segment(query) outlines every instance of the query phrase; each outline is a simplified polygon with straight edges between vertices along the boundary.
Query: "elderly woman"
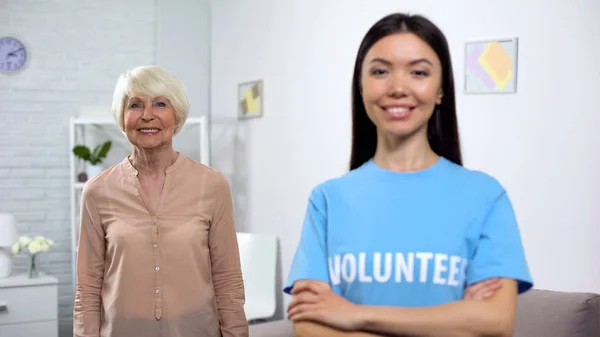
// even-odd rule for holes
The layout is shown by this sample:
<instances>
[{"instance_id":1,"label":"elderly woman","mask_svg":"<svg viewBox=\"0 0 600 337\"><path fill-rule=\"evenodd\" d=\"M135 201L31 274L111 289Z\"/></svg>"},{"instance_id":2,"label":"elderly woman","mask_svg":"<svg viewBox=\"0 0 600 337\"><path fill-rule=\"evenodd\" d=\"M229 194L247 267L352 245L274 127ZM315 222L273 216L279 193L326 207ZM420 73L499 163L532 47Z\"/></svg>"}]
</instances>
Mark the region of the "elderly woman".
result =
<instances>
[{"instance_id":1,"label":"elderly woman","mask_svg":"<svg viewBox=\"0 0 600 337\"><path fill-rule=\"evenodd\" d=\"M175 151L172 144L173 137L180 131L188 116L189 103L183 86L175 77L159 67L146 66L136 68L121 75L115 89L112 109L115 119L133 146L131 155L86 183L82 193L80 234L77 262L77 281L74 308L74 337L131 337L135 336L154 337L248 337L248 326L243 307L245 298L229 185L222 174Z\"/></svg>"}]
</instances>

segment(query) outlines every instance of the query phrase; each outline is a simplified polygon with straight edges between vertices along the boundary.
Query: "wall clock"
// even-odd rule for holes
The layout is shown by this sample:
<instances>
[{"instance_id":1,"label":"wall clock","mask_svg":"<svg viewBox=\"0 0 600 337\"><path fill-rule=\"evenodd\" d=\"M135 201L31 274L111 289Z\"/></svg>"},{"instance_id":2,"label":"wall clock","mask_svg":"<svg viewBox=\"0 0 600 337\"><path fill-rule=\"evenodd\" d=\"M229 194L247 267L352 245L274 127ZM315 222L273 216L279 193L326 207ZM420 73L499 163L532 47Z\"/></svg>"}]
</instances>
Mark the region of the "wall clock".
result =
<instances>
[{"instance_id":1,"label":"wall clock","mask_svg":"<svg viewBox=\"0 0 600 337\"><path fill-rule=\"evenodd\" d=\"M25 45L21 41L14 37L7 36L0 38L0 72L7 74L15 73L21 71L27 63L29 56Z\"/></svg>"}]
</instances>

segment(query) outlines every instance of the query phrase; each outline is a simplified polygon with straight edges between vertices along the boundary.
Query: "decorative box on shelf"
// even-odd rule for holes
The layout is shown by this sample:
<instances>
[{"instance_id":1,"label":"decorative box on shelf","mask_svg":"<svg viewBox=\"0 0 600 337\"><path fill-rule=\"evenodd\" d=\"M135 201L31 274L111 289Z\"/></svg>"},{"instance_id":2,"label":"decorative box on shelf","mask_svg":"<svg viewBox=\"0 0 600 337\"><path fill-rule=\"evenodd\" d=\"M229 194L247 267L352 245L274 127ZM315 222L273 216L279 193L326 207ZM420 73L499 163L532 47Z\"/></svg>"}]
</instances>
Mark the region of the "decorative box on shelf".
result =
<instances>
[{"instance_id":1,"label":"decorative box on shelf","mask_svg":"<svg viewBox=\"0 0 600 337\"><path fill-rule=\"evenodd\" d=\"M28 278L27 275L17 275L0 279L0 336L21 337L58 337L58 280L54 277L46 275L35 278Z\"/></svg>"}]
</instances>

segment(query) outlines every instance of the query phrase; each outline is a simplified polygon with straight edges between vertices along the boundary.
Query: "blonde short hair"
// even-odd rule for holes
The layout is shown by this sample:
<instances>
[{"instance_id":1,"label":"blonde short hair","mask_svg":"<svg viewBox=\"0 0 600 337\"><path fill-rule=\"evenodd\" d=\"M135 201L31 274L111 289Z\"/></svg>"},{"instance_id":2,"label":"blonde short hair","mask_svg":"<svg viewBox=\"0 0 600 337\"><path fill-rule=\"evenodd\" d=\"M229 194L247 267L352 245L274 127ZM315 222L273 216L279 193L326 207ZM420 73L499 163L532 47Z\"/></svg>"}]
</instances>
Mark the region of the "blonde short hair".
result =
<instances>
[{"instance_id":1,"label":"blonde short hair","mask_svg":"<svg viewBox=\"0 0 600 337\"><path fill-rule=\"evenodd\" d=\"M183 84L173 75L161 67L155 66L140 66L125 72L119 76L113 96L112 113L120 128L124 131L124 118L125 104L129 97L134 94L141 94L153 97L163 97L169 100L174 109L177 127L174 134L179 132L189 116L189 100Z\"/></svg>"}]
</instances>

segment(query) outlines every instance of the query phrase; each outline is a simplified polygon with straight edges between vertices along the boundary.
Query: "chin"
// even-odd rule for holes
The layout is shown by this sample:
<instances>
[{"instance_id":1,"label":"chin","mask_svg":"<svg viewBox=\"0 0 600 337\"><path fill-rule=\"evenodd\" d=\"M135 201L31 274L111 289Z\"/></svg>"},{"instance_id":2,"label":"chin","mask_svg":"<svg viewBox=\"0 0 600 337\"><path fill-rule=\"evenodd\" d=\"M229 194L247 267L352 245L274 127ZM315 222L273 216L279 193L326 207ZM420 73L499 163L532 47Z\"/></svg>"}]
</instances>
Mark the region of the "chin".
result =
<instances>
[{"instance_id":1,"label":"chin","mask_svg":"<svg viewBox=\"0 0 600 337\"><path fill-rule=\"evenodd\" d=\"M164 146L165 143L163 142L154 142L144 141L140 141L135 144L137 147L149 150L159 148L163 146Z\"/></svg>"},{"instance_id":2,"label":"chin","mask_svg":"<svg viewBox=\"0 0 600 337\"><path fill-rule=\"evenodd\" d=\"M418 128L414 127L410 125L391 125L389 126L385 126L381 129L386 134L393 136L400 137L406 137L416 133Z\"/></svg>"}]
</instances>

